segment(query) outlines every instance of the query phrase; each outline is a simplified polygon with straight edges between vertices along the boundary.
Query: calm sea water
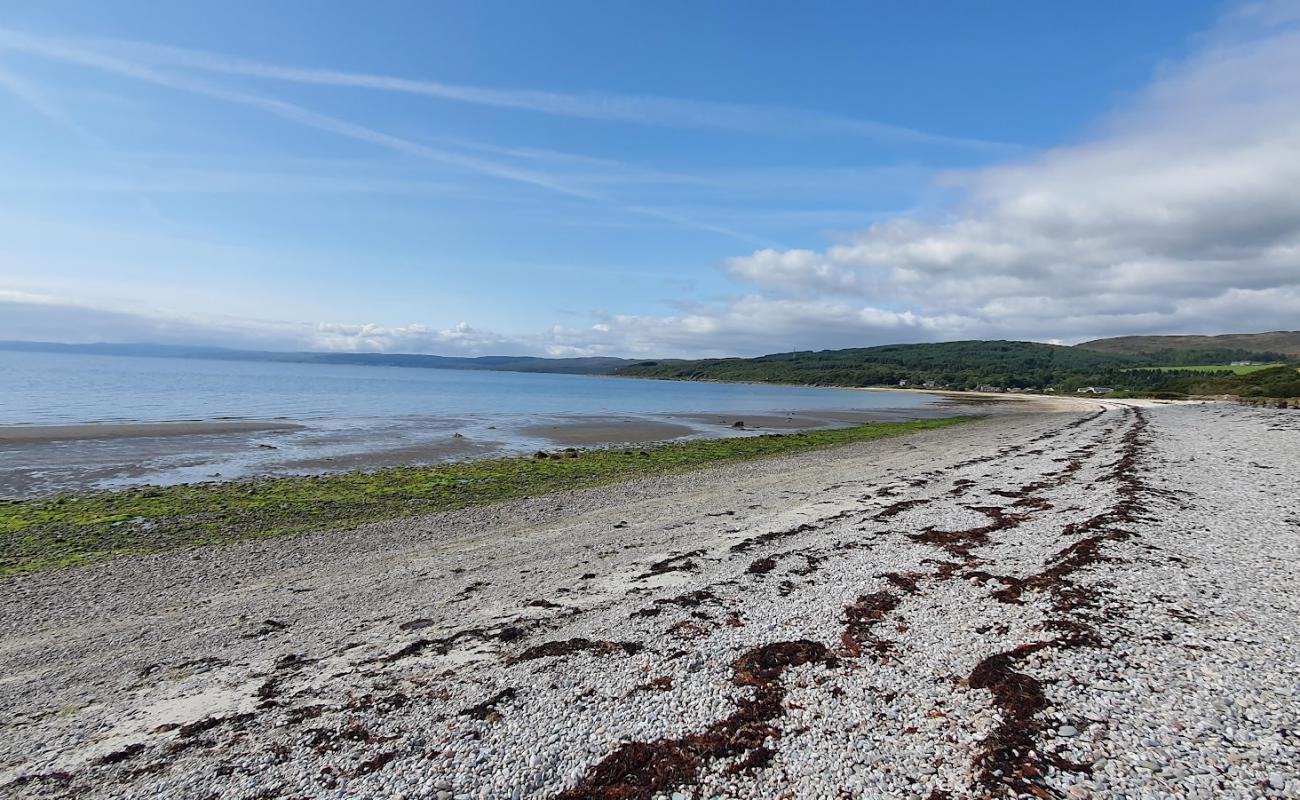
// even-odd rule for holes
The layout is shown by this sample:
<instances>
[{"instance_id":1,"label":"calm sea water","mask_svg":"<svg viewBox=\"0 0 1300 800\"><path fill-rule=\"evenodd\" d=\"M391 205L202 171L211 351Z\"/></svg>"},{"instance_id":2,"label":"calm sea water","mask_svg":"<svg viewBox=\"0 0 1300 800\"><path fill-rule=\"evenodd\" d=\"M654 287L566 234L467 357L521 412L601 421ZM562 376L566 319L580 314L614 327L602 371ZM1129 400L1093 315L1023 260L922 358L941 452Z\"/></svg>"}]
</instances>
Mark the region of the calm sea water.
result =
<instances>
[{"instance_id":1,"label":"calm sea water","mask_svg":"<svg viewBox=\"0 0 1300 800\"><path fill-rule=\"evenodd\" d=\"M193 420L284 420L304 424L303 430L0 445L0 496L19 496L82 488L112 488L135 483L164 484L259 474L321 471L525 451L551 444L530 425L559 425L577 420L645 420L691 427L699 435L740 435L689 415L751 415L855 411L902 417L932 413L937 402L929 395L760 385L674 382L607 377L362 366L298 364L12 352L0 351L0 426Z\"/></svg>"},{"instance_id":2,"label":"calm sea water","mask_svg":"<svg viewBox=\"0 0 1300 800\"><path fill-rule=\"evenodd\" d=\"M509 416L563 414L582 415L727 413L922 407L933 402L928 395L761 385L639 380L612 377L363 366L276 363L13 352L0 352L0 424L51 424L97 422L239 419L294 419Z\"/></svg>"}]
</instances>

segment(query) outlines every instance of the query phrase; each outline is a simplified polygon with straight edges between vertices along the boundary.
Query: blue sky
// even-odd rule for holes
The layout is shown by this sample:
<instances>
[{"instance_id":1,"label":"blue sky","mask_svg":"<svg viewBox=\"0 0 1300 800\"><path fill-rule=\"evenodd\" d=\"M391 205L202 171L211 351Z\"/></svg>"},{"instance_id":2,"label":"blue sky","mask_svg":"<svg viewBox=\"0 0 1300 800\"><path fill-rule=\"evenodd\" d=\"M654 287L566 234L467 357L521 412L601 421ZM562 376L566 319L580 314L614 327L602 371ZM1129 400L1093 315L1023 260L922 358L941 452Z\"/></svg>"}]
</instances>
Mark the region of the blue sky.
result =
<instances>
[{"instance_id":1,"label":"blue sky","mask_svg":"<svg viewBox=\"0 0 1300 800\"><path fill-rule=\"evenodd\" d=\"M1193 242L1113 241L1125 227L1089 164L1136 179L1118 156L1139 143L1165 154L1199 127L1194 120L1240 98L1212 88L1227 79L1257 88L1249 110L1285 130L1272 114L1294 99L1290 82L1237 69L1219 56L1245 49L1271 71L1294 32L1294 4L1155 1L1134 3L605 3L41 2L0 4L0 338L172 341L246 346L556 354L696 355L993 335L1049 340L1230 325L1241 292L1273 291L1266 308L1285 309L1298 264L1275 259L1293 231L1269 231L1243 259L1266 258L1245 282L1208 285L1198 270L1229 271L1233 262L1186 256ZM1187 185L1160 182L1207 153L1257 146L1246 124L1189 147L1142 186L1168 189L1147 201L1177 218ZM1060 229L1060 216L1031 231L1010 211L1045 197L1072 220L1101 218L1107 227L1057 238L1028 253L1007 251ZM1073 310L1081 297L1097 307L1085 315L1029 313L1045 299ZM1157 280L1189 287L1179 309L1165 293L1132 291ZM1103 261L1079 244L1105 240Z\"/></svg>"}]
</instances>

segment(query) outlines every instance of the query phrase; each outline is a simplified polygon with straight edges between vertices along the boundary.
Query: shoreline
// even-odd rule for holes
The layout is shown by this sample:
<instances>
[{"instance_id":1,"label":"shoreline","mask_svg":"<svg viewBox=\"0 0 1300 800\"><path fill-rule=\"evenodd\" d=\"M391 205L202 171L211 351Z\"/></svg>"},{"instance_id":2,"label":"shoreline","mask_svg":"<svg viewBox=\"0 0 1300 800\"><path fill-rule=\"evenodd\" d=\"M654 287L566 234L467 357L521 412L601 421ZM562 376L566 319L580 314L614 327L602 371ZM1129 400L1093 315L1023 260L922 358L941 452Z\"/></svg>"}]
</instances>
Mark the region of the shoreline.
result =
<instances>
[{"instance_id":1,"label":"shoreline","mask_svg":"<svg viewBox=\"0 0 1300 800\"><path fill-rule=\"evenodd\" d=\"M69 492L116 490L138 486L166 486L210 480L326 474L410 465L416 466L526 454L552 447L604 447L754 435L956 415L964 412L947 404L851 411L792 411L757 413L556 414L304 419L229 419L0 426L0 499L27 499Z\"/></svg>"},{"instance_id":2,"label":"shoreline","mask_svg":"<svg viewBox=\"0 0 1300 800\"><path fill-rule=\"evenodd\" d=\"M495 503L516 498L574 491L655 476L918 433L970 422L974 417L952 417L871 424L777 434L689 440L641 446L539 451L533 456L510 456L441 463L429 466L400 465L373 470L180 484L166 487L145 486L112 491L70 493L0 503L0 579L44 569L92 563L127 555L168 551L192 546L251 539L263 539L312 530L349 528L366 523Z\"/></svg>"},{"instance_id":3,"label":"shoreline","mask_svg":"<svg viewBox=\"0 0 1300 800\"><path fill-rule=\"evenodd\" d=\"M1234 405L1076 403L1064 413L1010 409L965 425L676 473L315 533L146 555L0 581L0 701L12 712L0 725L0 789L17 798L249 795L358 798L488 796L540 800L697 792L719 798L835 796L838 786L866 796L1120 795L1289 796L1300 791L1287 732L1300 729L1293 665L1300 662L1300 534L1289 499L1300 493L1300 418Z\"/></svg>"}]
</instances>

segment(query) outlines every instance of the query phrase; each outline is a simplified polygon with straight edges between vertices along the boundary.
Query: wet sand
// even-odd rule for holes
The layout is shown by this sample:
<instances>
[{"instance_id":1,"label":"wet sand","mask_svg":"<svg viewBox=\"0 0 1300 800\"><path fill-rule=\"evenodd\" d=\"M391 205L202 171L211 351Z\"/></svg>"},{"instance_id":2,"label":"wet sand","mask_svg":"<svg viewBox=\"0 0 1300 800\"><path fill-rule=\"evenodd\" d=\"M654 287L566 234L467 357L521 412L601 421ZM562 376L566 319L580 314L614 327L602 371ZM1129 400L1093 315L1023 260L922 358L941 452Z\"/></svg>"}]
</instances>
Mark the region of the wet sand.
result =
<instances>
[{"instance_id":1,"label":"wet sand","mask_svg":"<svg viewBox=\"0 0 1300 800\"><path fill-rule=\"evenodd\" d=\"M556 445L589 447L602 445L639 444L687 437L699 433L696 429L689 426L650 419L630 418L599 418L568 421L556 424L543 424L526 426L516 430L524 436L547 440Z\"/></svg>"},{"instance_id":2,"label":"wet sand","mask_svg":"<svg viewBox=\"0 0 1300 800\"><path fill-rule=\"evenodd\" d=\"M929 409L878 409L859 411L795 411L785 414L741 414L729 415L705 414L689 415L682 417L696 424L719 428L756 431L793 431L835 427L840 427L883 422L894 422L917 419L952 416L963 412L939 406Z\"/></svg>"},{"instance_id":3,"label":"wet sand","mask_svg":"<svg viewBox=\"0 0 1300 800\"><path fill-rule=\"evenodd\" d=\"M743 435L761 432L786 432L950 416L963 413L955 409L936 406L930 409L878 409L858 411L793 411L783 414L686 414L638 417L604 417L563 419L544 424L530 425L514 429L516 433L563 446L593 446L648 443L689 437Z\"/></svg>"},{"instance_id":4,"label":"wet sand","mask_svg":"<svg viewBox=\"0 0 1300 800\"><path fill-rule=\"evenodd\" d=\"M480 440L453 437L444 441L437 441L416 445L374 451L286 461L276 470L288 474L302 474L321 473L351 470L371 470L400 466L421 465L488 457L502 454L502 443L498 441Z\"/></svg>"},{"instance_id":5,"label":"wet sand","mask_svg":"<svg viewBox=\"0 0 1300 800\"><path fill-rule=\"evenodd\" d=\"M40 426L0 426L0 499L20 499L53 494L267 476L317 474L527 454L545 448L638 445L691 438L744 436L963 414L960 408L937 405L926 408L849 411L804 411L758 414L537 415L530 418L410 417L375 420L233 420L79 424Z\"/></svg>"},{"instance_id":6,"label":"wet sand","mask_svg":"<svg viewBox=\"0 0 1300 800\"><path fill-rule=\"evenodd\" d=\"M306 426L288 422L236 421L176 421L172 422L127 423L97 423L54 425L26 425L0 426L0 443L37 443L44 442L185 436L196 435L301 430Z\"/></svg>"}]
</instances>

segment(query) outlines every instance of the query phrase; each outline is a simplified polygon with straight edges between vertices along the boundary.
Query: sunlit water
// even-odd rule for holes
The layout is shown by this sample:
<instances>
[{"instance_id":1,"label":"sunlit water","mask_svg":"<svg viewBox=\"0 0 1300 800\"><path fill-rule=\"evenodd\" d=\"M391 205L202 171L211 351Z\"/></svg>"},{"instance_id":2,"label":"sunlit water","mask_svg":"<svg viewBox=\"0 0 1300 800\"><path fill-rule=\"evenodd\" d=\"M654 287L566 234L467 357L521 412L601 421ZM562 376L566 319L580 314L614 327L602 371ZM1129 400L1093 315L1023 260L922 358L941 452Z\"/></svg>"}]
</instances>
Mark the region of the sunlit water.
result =
<instances>
[{"instance_id":1,"label":"sunlit water","mask_svg":"<svg viewBox=\"0 0 1300 800\"><path fill-rule=\"evenodd\" d=\"M302 471L292 465L338 459L344 466L366 466L361 454L402 451L433 445L459 432L457 457L526 450L545 442L518 432L525 425L590 417L647 418L689 424L683 414L751 415L825 411L878 411L887 416L924 414L936 407L934 397L917 393L644 380L610 377L428 369L10 352L0 351L0 426L193 420L286 420L306 425L302 431L61 442L0 446L0 497L76 488L101 488L141 482L170 483L283 471Z\"/></svg>"}]
</instances>

